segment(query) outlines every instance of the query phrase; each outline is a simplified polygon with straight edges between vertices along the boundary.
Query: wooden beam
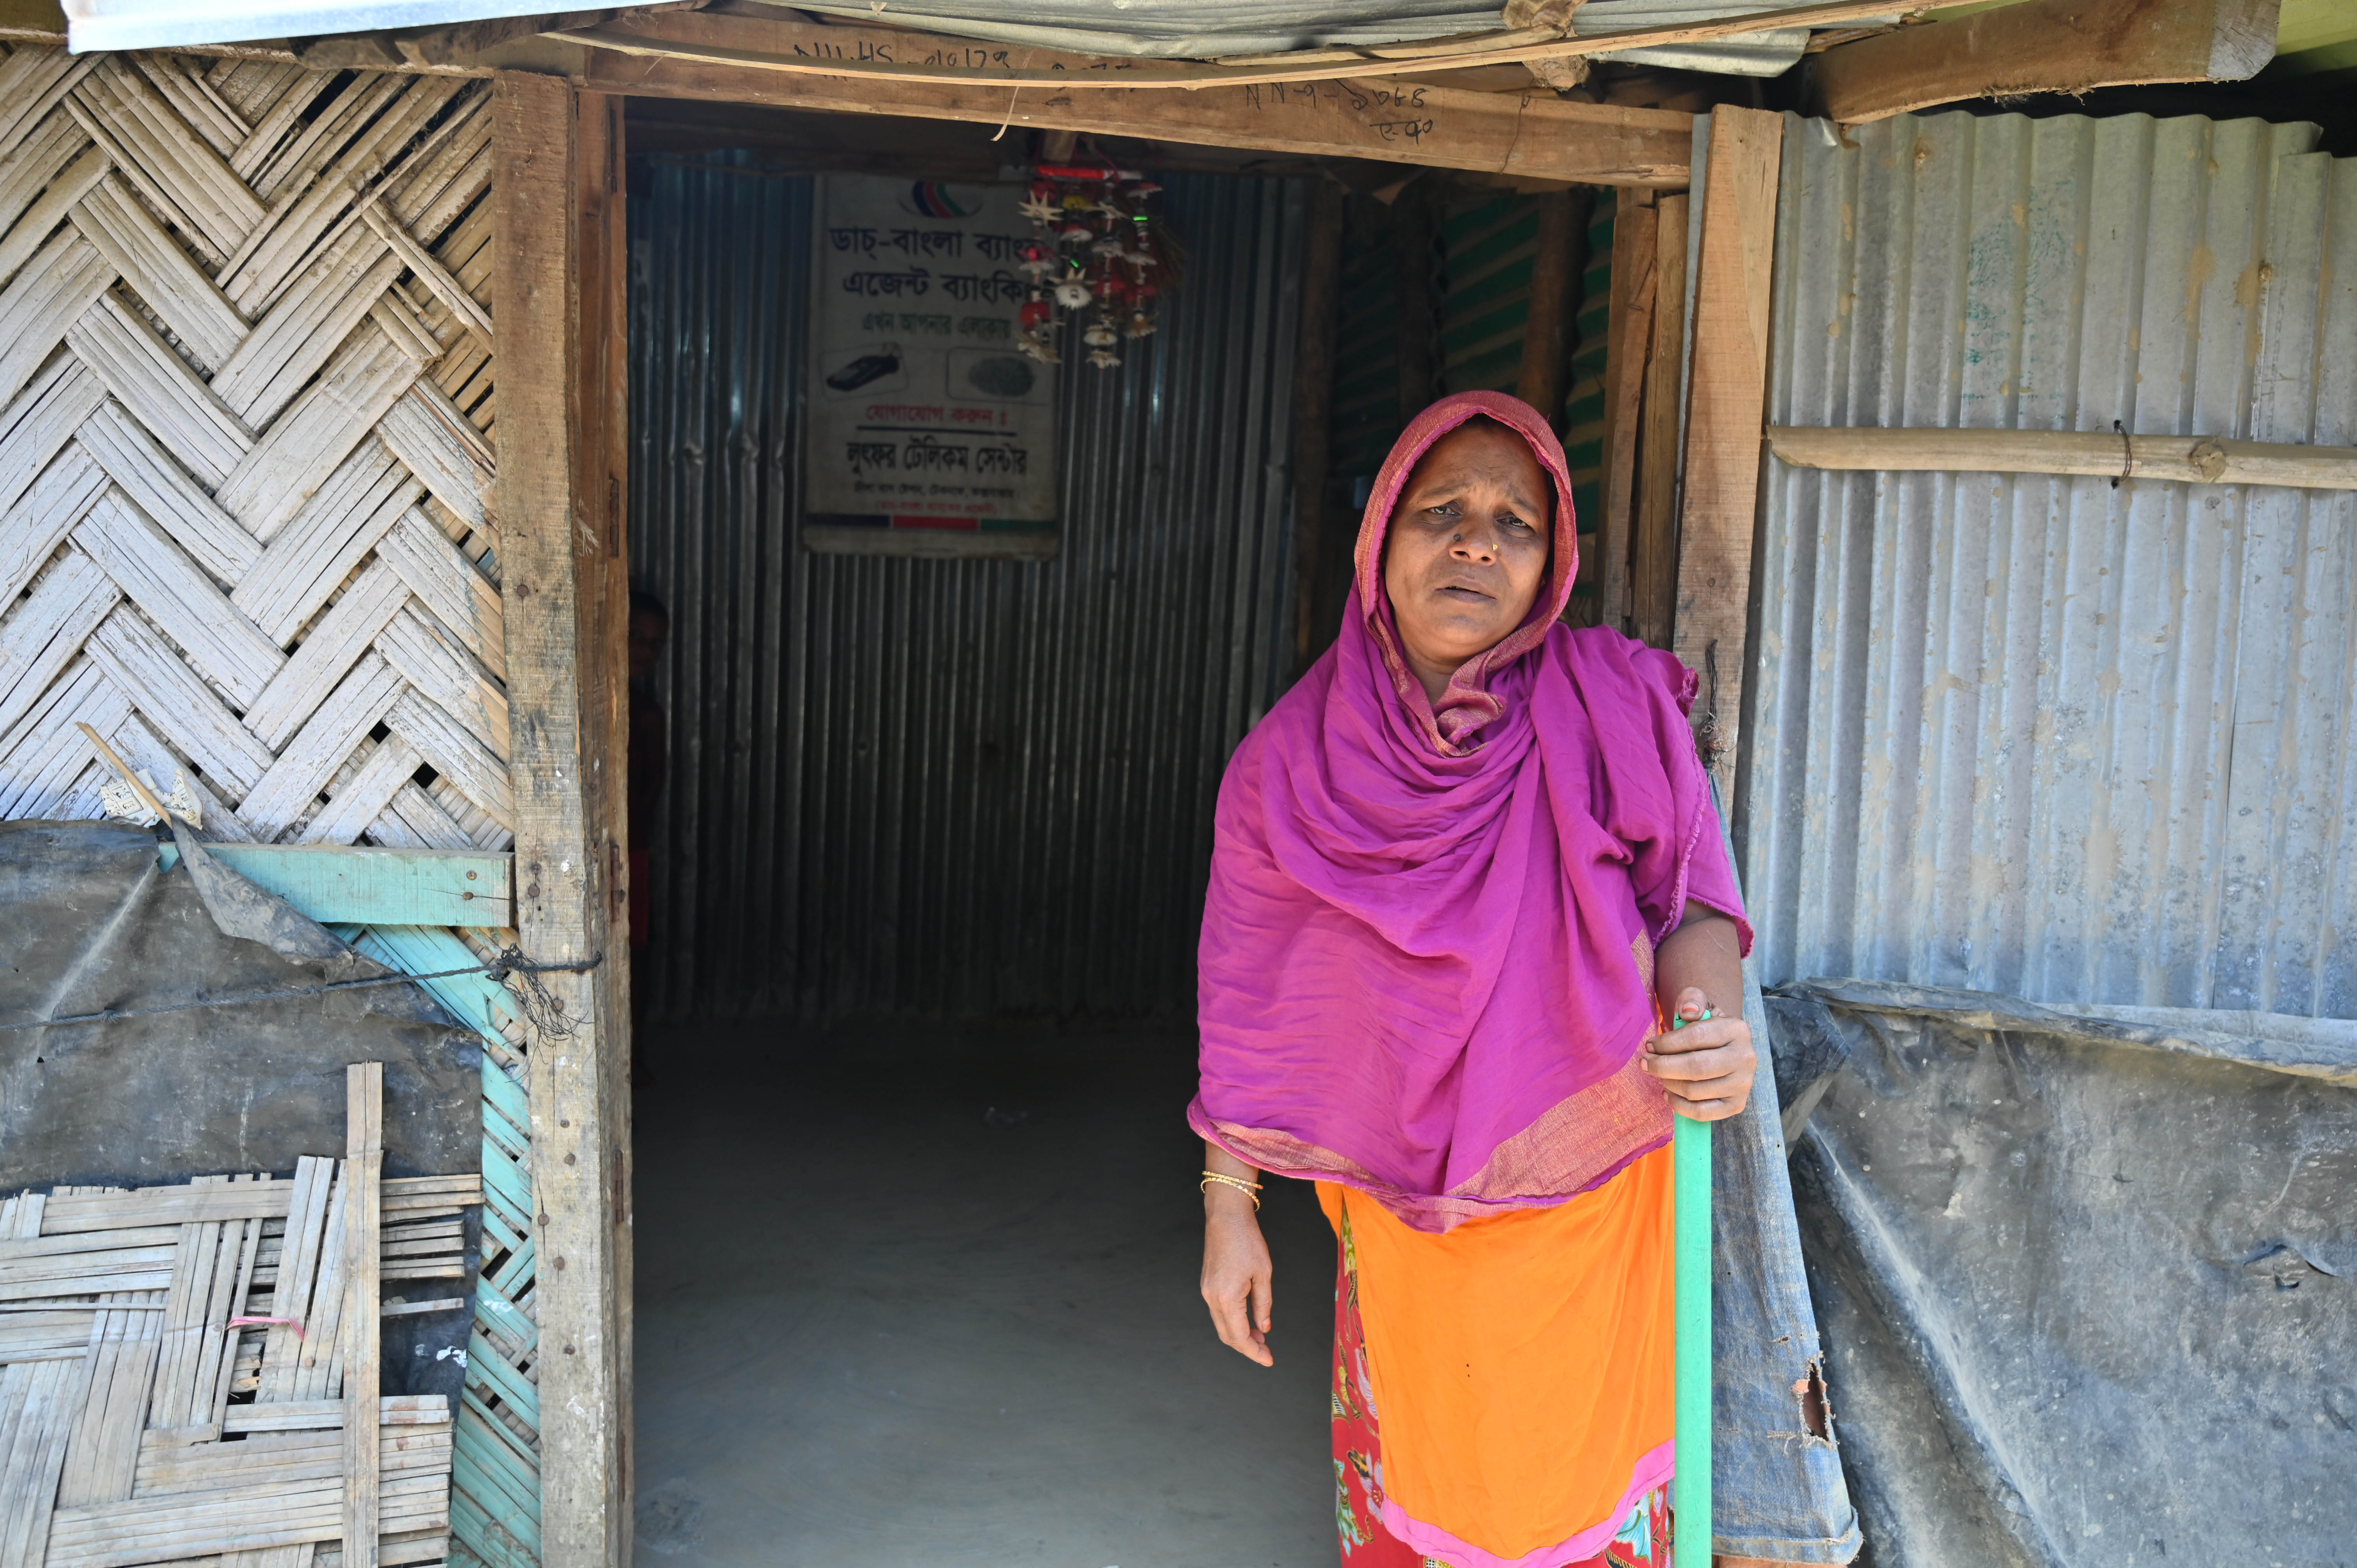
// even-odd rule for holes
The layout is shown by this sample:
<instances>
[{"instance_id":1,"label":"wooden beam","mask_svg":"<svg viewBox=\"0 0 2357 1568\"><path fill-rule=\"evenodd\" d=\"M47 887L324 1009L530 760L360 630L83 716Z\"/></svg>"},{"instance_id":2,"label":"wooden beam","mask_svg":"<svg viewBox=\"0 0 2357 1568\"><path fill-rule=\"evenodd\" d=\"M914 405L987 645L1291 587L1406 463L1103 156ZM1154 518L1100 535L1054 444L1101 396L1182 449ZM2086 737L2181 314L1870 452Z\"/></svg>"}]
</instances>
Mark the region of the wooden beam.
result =
<instances>
[{"instance_id":1,"label":"wooden beam","mask_svg":"<svg viewBox=\"0 0 2357 1568\"><path fill-rule=\"evenodd\" d=\"M1739 741L1753 540L1760 470L1776 207L1783 122L1780 113L1723 106L1714 110L1698 244L1680 517L1674 652L1704 677L1695 714L1706 756L1732 769Z\"/></svg>"},{"instance_id":2,"label":"wooden beam","mask_svg":"<svg viewBox=\"0 0 2357 1568\"><path fill-rule=\"evenodd\" d=\"M1657 206L1652 333L1644 371L1636 469L1629 633L1653 648L1670 647L1676 596L1679 437L1684 392L1690 198L1662 196Z\"/></svg>"},{"instance_id":3,"label":"wooden beam","mask_svg":"<svg viewBox=\"0 0 2357 1568\"><path fill-rule=\"evenodd\" d=\"M974 123L1026 130L1068 131L1466 169L1565 182L1678 188L1687 184L1692 116L1673 112L1566 102L1542 90L1521 95L1480 92L1394 81L1334 81L1218 88L1179 94L1161 89L1058 89L902 82L785 73L731 64L631 56L591 48L583 70L586 85L609 92Z\"/></svg>"},{"instance_id":4,"label":"wooden beam","mask_svg":"<svg viewBox=\"0 0 2357 1568\"><path fill-rule=\"evenodd\" d=\"M1628 614L1635 461L1644 375L1653 328L1658 211L1651 192L1626 188L1618 193L1609 280L1605 381L1604 470L1596 547L1600 563L1600 625L1625 631Z\"/></svg>"},{"instance_id":5,"label":"wooden beam","mask_svg":"<svg viewBox=\"0 0 2357 1568\"><path fill-rule=\"evenodd\" d=\"M1327 493L1330 478L1332 413L1340 285L1340 257L1345 215L1343 188L1331 179L1315 179L1308 186L1292 410L1293 570L1295 581L1294 676L1302 673L1333 634L1321 621L1320 567L1326 556Z\"/></svg>"},{"instance_id":6,"label":"wooden beam","mask_svg":"<svg viewBox=\"0 0 2357 1568\"><path fill-rule=\"evenodd\" d=\"M1564 397L1564 373L1573 298L1578 284L1577 212L1573 193L1558 190L1537 198L1540 208L1515 395L1534 406L1560 432Z\"/></svg>"},{"instance_id":7,"label":"wooden beam","mask_svg":"<svg viewBox=\"0 0 2357 1568\"><path fill-rule=\"evenodd\" d=\"M861 80L1097 91L1151 84L1161 90L1192 91L1224 86L1317 81L1560 61L1620 50L1703 43L1781 28L1831 26L1877 12L1883 0L1824 0L1815 4L1659 26L1591 31L1575 38L1559 26L1529 27L1398 44L1313 48L1201 61L1082 54L845 21L819 23L718 10L689 15L638 9L614 20L555 28L549 37L621 53L730 65L789 74L834 75Z\"/></svg>"},{"instance_id":8,"label":"wooden beam","mask_svg":"<svg viewBox=\"0 0 2357 1568\"><path fill-rule=\"evenodd\" d=\"M516 928L525 955L541 961L602 961L594 971L540 977L563 1010L557 1028L534 1027L530 1042L533 1162L537 1197L539 1398L552 1416L542 1432L543 1560L547 1568L618 1568L626 1559L630 1516L623 1450L629 1418L628 1056L627 965L612 937L622 888L621 806L626 767L619 640L625 608L616 403L621 388L619 103L552 78L502 73L492 91L493 295L500 338L497 477L509 678L514 739Z\"/></svg>"},{"instance_id":9,"label":"wooden beam","mask_svg":"<svg viewBox=\"0 0 2357 1568\"><path fill-rule=\"evenodd\" d=\"M208 854L316 921L371 924L484 927L509 927L513 919L510 886L511 856L479 851L442 851L322 845L271 845L221 843L206 845Z\"/></svg>"},{"instance_id":10,"label":"wooden beam","mask_svg":"<svg viewBox=\"0 0 2357 1568\"><path fill-rule=\"evenodd\" d=\"M1766 431L1770 451L1794 467L1840 470L1930 471L2061 475L2220 485L2253 484L2334 490L2357 489L2357 447L2259 443L2209 436L1991 429L1777 427Z\"/></svg>"},{"instance_id":11,"label":"wooden beam","mask_svg":"<svg viewBox=\"0 0 2357 1568\"><path fill-rule=\"evenodd\" d=\"M1862 123L1960 100L2042 92L2081 93L2105 85L2248 79L2274 57L2280 0L2031 0L2023 4L1882 34L1829 49L1813 58L1813 81L1827 116L1846 123Z\"/></svg>"},{"instance_id":12,"label":"wooden beam","mask_svg":"<svg viewBox=\"0 0 2357 1568\"><path fill-rule=\"evenodd\" d=\"M347 1136L344 1256L343 1268L347 1293L342 1314L344 1432L342 1536L344 1568L378 1568L380 1526L380 1381L381 1363L380 1216L382 1155L383 1063L365 1061L347 1068Z\"/></svg>"}]
</instances>

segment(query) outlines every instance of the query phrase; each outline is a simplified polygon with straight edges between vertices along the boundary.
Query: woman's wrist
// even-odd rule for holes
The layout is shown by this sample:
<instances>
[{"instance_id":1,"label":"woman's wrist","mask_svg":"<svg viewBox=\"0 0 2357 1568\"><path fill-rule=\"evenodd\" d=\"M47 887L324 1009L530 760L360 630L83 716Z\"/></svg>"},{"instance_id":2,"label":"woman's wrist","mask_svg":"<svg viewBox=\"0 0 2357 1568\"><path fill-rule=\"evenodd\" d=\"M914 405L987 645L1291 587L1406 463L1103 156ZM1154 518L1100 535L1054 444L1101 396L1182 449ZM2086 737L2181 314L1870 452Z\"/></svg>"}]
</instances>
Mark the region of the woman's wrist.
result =
<instances>
[{"instance_id":1,"label":"woman's wrist","mask_svg":"<svg viewBox=\"0 0 2357 1568\"><path fill-rule=\"evenodd\" d=\"M1236 1188L1215 1183L1207 1185L1203 1190L1206 1219L1240 1216L1249 1219L1256 1216L1257 1207L1251 1195Z\"/></svg>"}]
</instances>

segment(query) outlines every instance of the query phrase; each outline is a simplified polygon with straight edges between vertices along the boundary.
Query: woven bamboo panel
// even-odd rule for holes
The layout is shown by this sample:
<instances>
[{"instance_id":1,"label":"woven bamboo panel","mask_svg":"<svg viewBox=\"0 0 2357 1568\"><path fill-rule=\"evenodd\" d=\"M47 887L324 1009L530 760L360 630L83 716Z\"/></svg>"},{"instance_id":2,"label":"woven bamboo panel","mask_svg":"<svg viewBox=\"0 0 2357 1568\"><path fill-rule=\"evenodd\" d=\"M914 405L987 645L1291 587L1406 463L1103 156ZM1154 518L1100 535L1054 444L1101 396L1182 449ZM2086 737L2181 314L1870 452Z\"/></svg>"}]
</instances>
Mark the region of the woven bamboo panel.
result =
<instances>
[{"instance_id":1,"label":"woven bamboo panel","mask_svg":"<svg viewBox=\"0 0 2357 1568\"><path fill-rule=\"evenodd\" d=\"M151 55L73 56L29 45L0 59L0 819L97 817L104 770L75 723L88 722L164 789L185 780L210 836L241 841L506 848L512 823L496 521L490 516L490 118L484 85L457 78L320 73L280 64Z\"/></svg>"},{"instance_id":2,"label":"woven bamboo panel","mask_svg":"<svg viewBox=\"0 0 2357 1568\"><path fill-rule=\"evenodd\" d=\"M350 1260L376 1256L379 1280L411 1285L430 1309L468 1273L462 1214L481 1197L473 1176L368 1182L377 1199L350 1205L355 1161L304 1157L291 1180L223 1176L138 1190L66 1187L0 1200L0 1554L5 1568L120 1568L204 1559L240 1568L307 1568L340 1563L348 1488L346 1365L358 1348L373 1357L376 1341L355 1315L378 1306L374 1286L350 1273ZM379 1398L375 1517L381 1564L425 1563L449 1556L454 1420L442 1394Z\"/></svg>"}]
</instances>

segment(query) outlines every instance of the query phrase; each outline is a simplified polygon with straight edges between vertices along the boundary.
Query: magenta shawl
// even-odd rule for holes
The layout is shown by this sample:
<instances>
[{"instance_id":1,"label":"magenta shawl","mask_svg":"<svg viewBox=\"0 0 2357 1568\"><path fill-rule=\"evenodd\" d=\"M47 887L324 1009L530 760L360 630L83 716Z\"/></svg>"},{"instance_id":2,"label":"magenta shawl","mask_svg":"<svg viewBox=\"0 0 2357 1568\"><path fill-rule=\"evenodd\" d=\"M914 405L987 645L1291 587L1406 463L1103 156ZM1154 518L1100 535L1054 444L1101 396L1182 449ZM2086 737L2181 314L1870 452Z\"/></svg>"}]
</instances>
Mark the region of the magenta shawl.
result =
<instances>
[{"instance_id":1,"label":"magenta shawl","mask_svg":"<svg viewBox=\"0 0 2357 1568\"><path fill-rule=\"evenodd\" d=\"M1264 1171L1346 1183L1426 1231L1510 1208L1549 1206L1598 1184L1670 1135L1665 1097L1635 1061L1654 1020L1651 954L1693 899L1742 919L1741 906L1687 718L1696 678L1674 658L1608 629L1558 625L1577 569L1570 480L1560 444L1534 409L1503 394L1474 392L1446 398L1419 414L1383 462L1361 521L1352 600L1337 642L1240 745L1222 780L1200 955L1200 1088L1189 1121L1204 1136ZM1383 578L1383 542L1396 500L1417 460L1444 433L1481 414L1520 432L1553 478L1556 491L1551 577L1524 626L1458 671L1437 711L1403 659Z\"/></svg>"}]
</instances>

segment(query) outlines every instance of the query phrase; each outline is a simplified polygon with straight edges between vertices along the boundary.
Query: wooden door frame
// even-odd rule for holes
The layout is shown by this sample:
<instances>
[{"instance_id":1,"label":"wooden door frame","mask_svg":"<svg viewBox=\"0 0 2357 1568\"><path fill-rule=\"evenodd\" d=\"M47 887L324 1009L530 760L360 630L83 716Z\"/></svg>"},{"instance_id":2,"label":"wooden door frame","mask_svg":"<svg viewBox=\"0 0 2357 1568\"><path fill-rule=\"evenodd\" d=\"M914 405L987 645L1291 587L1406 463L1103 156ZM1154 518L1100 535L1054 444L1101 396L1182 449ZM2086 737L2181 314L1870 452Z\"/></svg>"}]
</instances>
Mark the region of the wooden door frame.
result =
<instances>
[{"instance_id":1,"label":"wooden door frame","mask_svg":"<svg viewBox=\"0 0 2357 1568\"><path fill-rule=\"evenodd\" d=\"M497 499L513 736L516 923L523 950L546 962L603 958L589 973L544 975L571 1031L534 1044L532 1101L537 1235L543 1563L549 1568L624 1568L630 1557L632 1287L630 984L626 928L627 550L627 355L622 95L548 75L502 70L493 82L493 288L499 341ZM1686 494L1710 498L1707 527L1678 531L1676 645L1682 653L1707 643L1737 707L1741 693L1757 446L1765 362L1765 257L1772 251L1777 115L1723 108L1715 118L1695 296L1699 312L1750 329L1725 350L1738 384L1686 411ZM1615 430L1644 412L1634 360L1607 366ZM1608 542L1630 536L1626 477L1608 477ZM1683 391L1674 374L1645 389L1672 408ZM1628 608L1617 581L1607 591L1614 611Z\"/></svg>"},{"instance_id":2,"label":"wooden door frame","mask_svg":"<svg viewBox=\"0 0 2357 1568\"><path fill-rule=\"evenodd\" d=\"M501 72L492 83L493 295L499 361L497 505L513 745L510 767L516 798L515 918L522 950L540 962L600 961L587 973L541 975L566 1022L533 1040L531 1101L536 1235L543 1560L547 1568L619 1568L630 1559L632 1276L625 818L628 562L625 529L625 301L621 100L545 76Z\"/></svg>"}]
</instances>

